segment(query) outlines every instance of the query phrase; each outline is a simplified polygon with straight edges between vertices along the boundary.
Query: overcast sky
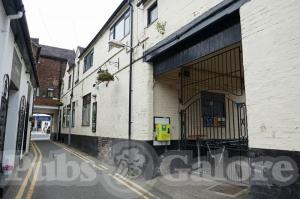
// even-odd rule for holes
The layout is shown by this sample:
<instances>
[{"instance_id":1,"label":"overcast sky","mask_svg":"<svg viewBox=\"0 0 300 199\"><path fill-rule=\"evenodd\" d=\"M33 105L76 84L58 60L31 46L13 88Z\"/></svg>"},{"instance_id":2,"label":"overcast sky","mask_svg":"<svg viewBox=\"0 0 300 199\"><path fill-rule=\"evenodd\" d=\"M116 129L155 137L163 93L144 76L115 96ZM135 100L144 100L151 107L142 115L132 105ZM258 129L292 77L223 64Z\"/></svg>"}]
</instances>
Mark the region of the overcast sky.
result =
<instances>
[{"instance_id":1,"label":"overcast sky","mask_svg":"<svg viewBox=\"0 0 300 199\"><path fill-rule=\"evenodd\" d=\"M123 0L23 0L25 7L26 15L31 36L32 37L39 38L41 44L50 45L63 48L74 49L79 45L85 47L93 38L120 3Z\"/></svg>"}]
</instances>

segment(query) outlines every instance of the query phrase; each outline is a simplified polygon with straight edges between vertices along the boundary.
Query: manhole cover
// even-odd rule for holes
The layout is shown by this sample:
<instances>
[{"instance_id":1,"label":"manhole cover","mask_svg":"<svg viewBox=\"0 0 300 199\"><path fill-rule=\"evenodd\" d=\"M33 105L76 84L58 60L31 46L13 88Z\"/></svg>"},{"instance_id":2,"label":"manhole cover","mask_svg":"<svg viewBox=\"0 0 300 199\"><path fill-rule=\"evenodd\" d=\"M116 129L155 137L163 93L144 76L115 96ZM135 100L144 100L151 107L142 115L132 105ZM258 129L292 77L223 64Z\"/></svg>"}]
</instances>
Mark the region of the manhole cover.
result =
<instances>
[{"instance_id":1,"label":"manhole cover","mask_svg":"<svg viewBox=\"0 0 300 199\"><path fill-rule=\"evenodd\" d=\"M211 191L233 196L238 194L243 191L247 189L249 187L244 186L240 186L228 184L220 184L208 189L209 190Z\"/></svg>"}]
</instances>

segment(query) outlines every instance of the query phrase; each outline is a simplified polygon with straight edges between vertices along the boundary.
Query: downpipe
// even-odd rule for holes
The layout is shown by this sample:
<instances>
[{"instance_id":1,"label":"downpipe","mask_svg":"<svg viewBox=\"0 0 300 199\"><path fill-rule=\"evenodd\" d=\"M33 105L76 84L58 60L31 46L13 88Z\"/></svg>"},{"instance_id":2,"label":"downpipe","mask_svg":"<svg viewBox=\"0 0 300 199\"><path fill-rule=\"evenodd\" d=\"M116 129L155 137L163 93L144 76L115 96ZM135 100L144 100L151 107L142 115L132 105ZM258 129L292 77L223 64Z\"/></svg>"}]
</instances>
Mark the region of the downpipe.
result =
<instances>
[{"instance_id":1,"label":"downpipe","mask_svg":"<svg viewBox=\"0 0 300 199\"><path fill-rule=\"evenodd\" d=\"M9 32L11 21L14 20L20 19L24 16L23 11L19 11L17 14L13 15L8 15L7 18L4 23L4 27L1 31L1 35L0 35L2 39L3 43L2 48L0 55L0 70L5 67L4 66L4 56L7 46L8 39L9 37ZM0 71L0 73L1 74L3 73Z\"/></svg>"},{"instance_id":2,"label":"downpipe","mask_svg":"<svg viewBox=\"0 0 300 199\"><path fill-rule=\"evenodd\" d=\"M128 0L128 4L130 8L130 56L129 73L129 102L128 119L128 140L131 141L132 131L132 74L133 56L133 7L131 3L131 0Z\"/></svg>"}]
</instances>

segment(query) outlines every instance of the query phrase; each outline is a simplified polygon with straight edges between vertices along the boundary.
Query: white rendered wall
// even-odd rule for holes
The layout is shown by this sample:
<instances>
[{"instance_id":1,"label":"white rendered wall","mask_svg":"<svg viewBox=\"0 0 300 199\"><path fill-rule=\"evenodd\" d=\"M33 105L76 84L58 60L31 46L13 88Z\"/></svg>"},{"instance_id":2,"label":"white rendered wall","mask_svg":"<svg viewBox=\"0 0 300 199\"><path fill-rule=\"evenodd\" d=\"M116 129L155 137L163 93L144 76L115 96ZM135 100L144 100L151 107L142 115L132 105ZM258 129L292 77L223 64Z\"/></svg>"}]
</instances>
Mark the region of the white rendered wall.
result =
<instances>
[{"instance_id":1,"label":"white rendered wall","mask_svg":"<svg viewBox=\"0 0 300 199\"><path fill-rule=\"evenodd\" d=\"M72 134L118 138L128 138L128 114L129 56L129 52L125 49L120 49L114 48L110 50L108 45L109 37L109 27L98 39L94 45L89 50L94 50L94 64L89 70L83 73L83 58L79 60L80 73L79 82L75 85L73 101L76 101L75 114L75 126L72 130ZM158 0L158 20L148 27L147 22L147 9L151 6L154 1L151 1L144 6L138 8L134 6L133 31L133 44L134 48L133 59L137 61L133 64L133 83L132 106L132 138L139 140L152 140L153 126L153 116L160 114L159 110L154 108L154 98L153 94L154 90L153 77L153 66L147 63L143 62L142 57L144 51L196 18L217 4L222 0L181 0L171 4L169 0ZM91 126L85 127L81 125L82 117L82 97L89 93L98 97L92 99L92 103L96 100L98 104L97 111L97 133L92 133ZM97 70L101 67L104 69L108 69L110 73L115 73L118 79L108 85L103 84L93 87L97 76ZM67 89L68 75L67 71L64 78L64 89L62 99L64 106L70 104L70 90ZM157 31L155 23L167 21L165 34L162 35ZM123 43L129 44L129 35L122 40ZM109 61L116 62L119 60L119 71L115 64L110 64ZM68 133L70 128L62 128L62 133ZM174 131L178 132L178 125L174 124ZM180 133L176 133L172 139L177 139ZM178 116L174 116L174 121L178 120ZM115 16L115 21L122 15ZM132 4L136 5L137 1ZM123 9L123 13L127 9Z\"/></svg>"},{"instance_id":2,"label":"white rendered wall","mask_svg":"<svg viewBox=\"0 0 300 199\"><path fill-rule=\"evenodd\" d=\"M26 103L27 101L28 87L28 83L30 80L30 76L26 73L26 69L25 64L20 54L17 46L14 46L22 64L20 87L18 91L10 91L7 120L6 131L4 147L4 152L3 165L14 165L15 163L15 156L16 142L17 134L18 118L18 114L20 101L22 96L26 96ZM27 140L29 140L29 133L30 135L29 131L27 135ZM23 139L22 142L23 144Z\"/></svg>"},{"instance_id":3,"label":"white rendered wall","mask_svg":"<svg viewBox=\"0 0 300 199\"><path fill-rule=\"evenodd\" d=\"M299 53L300 49L300 1L296 0L252 0L244 5L240 11L241 16L242 34L243 51L245 74L246 93L248 110L249 136L250 147L255 148L275 149L284 150L299 151L300 147L300 61Z\"/></svg>"}]
</instances>

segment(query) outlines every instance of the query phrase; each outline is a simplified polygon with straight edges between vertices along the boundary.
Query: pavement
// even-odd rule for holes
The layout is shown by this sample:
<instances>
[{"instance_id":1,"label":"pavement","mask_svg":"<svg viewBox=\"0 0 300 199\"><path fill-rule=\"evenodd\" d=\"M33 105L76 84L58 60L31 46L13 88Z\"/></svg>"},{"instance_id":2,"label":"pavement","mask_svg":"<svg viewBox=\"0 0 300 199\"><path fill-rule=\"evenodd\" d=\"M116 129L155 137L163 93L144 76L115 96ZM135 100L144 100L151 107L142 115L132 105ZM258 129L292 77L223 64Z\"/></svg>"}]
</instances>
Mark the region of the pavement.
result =
<instances>
[{"instance_id":1,"label":"pavement","mask_svg":"<svg viewBox=\"0 0 300 199\"><path fill-rule=\"evenodd\" d=\"M145 181L146 180L128 178L118 174L115 169L111 166L77 150L61 144L48 141L36 141L31 143L31 151L26 157L20 167L14 174L14 178L11 180L11 184L5 193L4 198L28 199L32 198L39 199L51 199L72 198L76 199L99 198L108 199L127 198L131 199L136 198L153 199L151 198L198 199L220 199L233 198L246 199L250 197L246 189L242 189L231 195L218 192L224 187L219 187L222 183L211 180L201 180L194 183L183 183L185 184L171 183L164 177L160 176L154 179Z\"/></svg>"}]
</instances>

